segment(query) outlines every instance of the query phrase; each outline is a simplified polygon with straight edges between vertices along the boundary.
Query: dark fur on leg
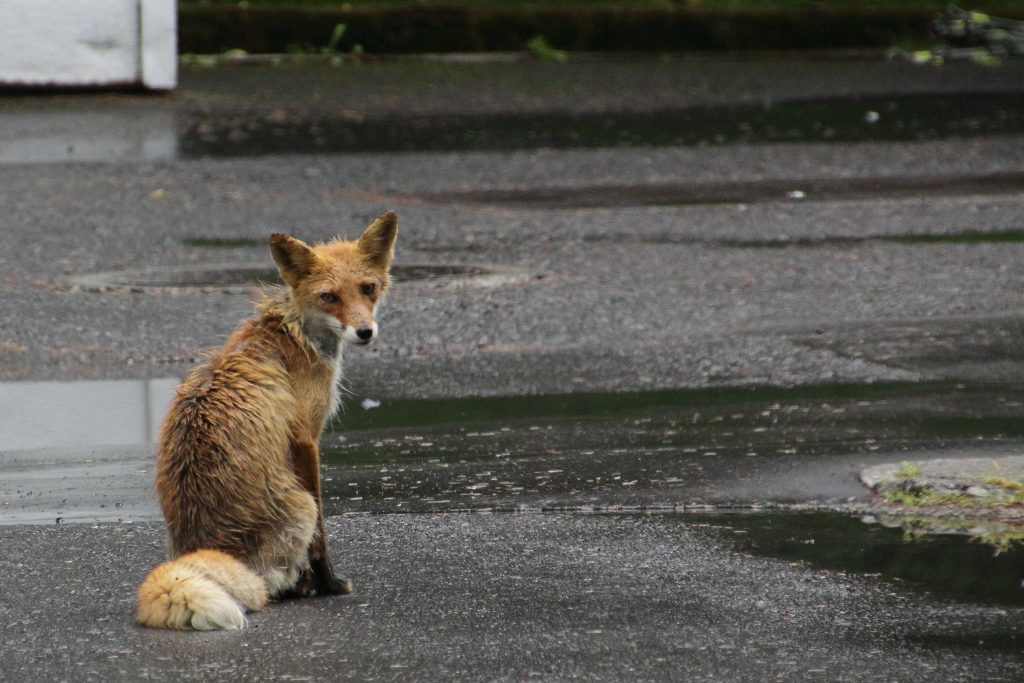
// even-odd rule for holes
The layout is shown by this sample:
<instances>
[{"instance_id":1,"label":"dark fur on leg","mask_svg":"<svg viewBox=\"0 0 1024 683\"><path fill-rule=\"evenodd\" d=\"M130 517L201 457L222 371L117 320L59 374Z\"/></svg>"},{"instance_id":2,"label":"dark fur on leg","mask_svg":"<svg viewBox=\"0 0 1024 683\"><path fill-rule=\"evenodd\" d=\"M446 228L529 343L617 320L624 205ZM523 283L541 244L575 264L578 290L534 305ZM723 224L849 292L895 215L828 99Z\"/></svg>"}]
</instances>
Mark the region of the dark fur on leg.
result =
<instances>
[{"instance_id":1,"label":"dark fur on leg","mask_svg":"<svg viewBox=\"0 0 1024 683\"><path fill-rule=\"evenodd\" d=\"M316 580L313 572L310 567L306 567L302 572L295 586L279 594L277 598L283 600L292 599L298 599L312 596L316 587Z\"/></svg>"},{"instance_id":2,"label":"dark fur on leg","mask_svg":"<svg viewBox=\"0 0 1024 683\"><path fill-rule=\"evenodd\" d=\"M320 557L310 559L310 565L315 579L317 595L339 595L350 594L353 589L352 582L348 579L336 577L329 558L326 554Z\"/></svg>"}]
</instances>

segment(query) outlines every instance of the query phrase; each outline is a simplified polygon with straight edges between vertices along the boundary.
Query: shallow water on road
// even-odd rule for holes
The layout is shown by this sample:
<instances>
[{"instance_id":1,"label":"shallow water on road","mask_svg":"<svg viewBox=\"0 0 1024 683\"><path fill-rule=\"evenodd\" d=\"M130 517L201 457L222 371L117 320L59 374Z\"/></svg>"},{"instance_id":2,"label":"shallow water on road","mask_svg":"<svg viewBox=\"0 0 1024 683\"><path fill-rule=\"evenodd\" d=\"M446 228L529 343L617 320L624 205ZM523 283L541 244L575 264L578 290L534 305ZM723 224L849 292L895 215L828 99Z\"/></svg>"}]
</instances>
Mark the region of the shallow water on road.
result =
<instances>
[{"instance_id":1,"label":"shallow water on road","mask_svg":"<svg viewBox=\"0 0 1024 683\"><path fill-rule=\"evenodd\" d=\"M696 107L649 112L539 113L444 115L392 115L380 117L348 110L322 112L280 108L264 112L211 112L186 116L178 144L178 154L185 157L224 157L281 154L510 150L540 148L576 148L793 142L917 141L969 136L1024 134L1024 96L1019 94L977 93L963 94L863 97Z\"/></svg>"},{"instance_id":2,"label":"shallow water on road","mask_svg":"<svg viewBox=\"0 0 1024 683\"><path fill-rule=\"evenodd\" d=\"M1024 605L1020 582L1024 574L1024 552L1016 541L1024 535L1015 527L994 532L975 523L931 525L912 517L854 514L852 503L869 503L869 493L856 477L863 468L876 464L950 457L994 457L1020 453L1024 443L1024 385L936 382L784 388L724 388L630 393L389 401L362 397L346 400L346 409L330 426L322 441L324 506L326 515L411 512L614 513L665 514L689 525L711 525L736 542L740 552L772 556L824 569L878 575L956 599ZM0 434L0 516L5 524L158 519L151 483L150 441L174 380L0 384L0 400L18 420L5 422ZM813 513L786 512L794 507L815 509Z\"/></svg>"},{"instance_id":3,"label":"shallow water on road","mask_svg":"<svg viewBox=\"0 0 1024 683\"><path fill-rule=\"evenodd\" d=\"M933 140L1024 133L1024 94L1003 93L920 94L797 99L736 104L685 106L671 104L662 109L639 111L520 111L481 113L385 113L303 103L268 106L259 102L230 105L171 108L156 101L120 109L105 101L62 99L60 107L14 107L0 116L0 164L69 162L160 161L181 158L261 156L267 155L469 151L760 144L796 142L834 143ZM687 193L673 192L670 203L694 201ZM866 188L843 186L839 193L860 195ZM745 201L757 201L767 190L755 188ZM699 201L721 201L721 191Z\"/></svg>"},{"instance_id":4,"label":"shallow water on road","mask_svg":"<svg viewBox=\"0 0 1024 683\"><path fill-rule=\"evenodd\" d=\"M867 523L848 514L819 513L685 514L686 523L709 526L735 538L736 547L742 552L802 563L813 568L877 576L943 597L986 603L1009 605L1024 605L1024 548L1017 547L998 553L991 547L963 535L952 534L912 536L898 527L887 527L869 519ZM1017 646L1024 642L1022 635Z\"/></svg>"},{"instance_id":5,"label":"shallow water on road","mask_svg":"<svg viewBox=\"0 0 1024 683\"><path fill-rule=\"evenodd\" d=\"M929 383L749 389L709 389L634 393L384 402L369 411L352 404L323 439L327 505L332 511L443 510L481 508L601 509L609 506L664 507L817 501L835 504L865 497L855 475L868 464L934 457L966 449L983 453L1010 452L1024 444L1024 386Z\"/></svg>"},{"instance_id":6,"label":"shallow water on road","mask_svg":"<svg viewBox=\"0 0 1024 683\"><path fill-rule=\"evenodd\" d=\"M325 509L332 513L455 511L555 511L668 514L684 523L715 527L736 541L738 551L804 563L815 568L873 575L958 601L1024 605L1024 553L1013 525L998 538L984 538L987 528L928 527L914 519L869 516L840 511L801 513L779 511L776 505L816 503L839 510L869 500L856 475L869 463L1015 453L1024 445L1024 385L963 385L952 382L765 389L714 389L638 393L388 402L367 410L353 404L324 439Z\"/></svg>"}]
</instances>

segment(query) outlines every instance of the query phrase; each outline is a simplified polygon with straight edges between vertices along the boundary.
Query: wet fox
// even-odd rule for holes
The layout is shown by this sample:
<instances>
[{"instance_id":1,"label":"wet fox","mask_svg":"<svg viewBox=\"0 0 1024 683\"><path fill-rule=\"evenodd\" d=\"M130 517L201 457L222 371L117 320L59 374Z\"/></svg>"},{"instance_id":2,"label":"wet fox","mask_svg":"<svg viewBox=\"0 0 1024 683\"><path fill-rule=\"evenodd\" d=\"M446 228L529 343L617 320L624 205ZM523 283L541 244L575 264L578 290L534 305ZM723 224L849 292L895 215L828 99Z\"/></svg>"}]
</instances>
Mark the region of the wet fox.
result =
<instances>
[{"instance_id":1,"label":"wet fox","mask_svg":"<svg viewBox=\"0 0 1024 683\"><path fill-rule=\"evenodd\" d=\"M328 555L321 503L318 442L325 423L338 407L343 344L367 345L377 335L376 310L390 283L389 272L397 230L397 216L389 211L369 225L358 240L339 240L311 247L285 234L273 234L269 248L287 287L259 304L257 316L244 322L208 362L194 369L181 385L161 428L157 456L156 487L166 522L169 561L152 570L138 589L138 622L153 628L236 629L246 625L245 611L259 610L269 599L351 593L351 582L335 575Z\"/></svg>"}]
</instances>

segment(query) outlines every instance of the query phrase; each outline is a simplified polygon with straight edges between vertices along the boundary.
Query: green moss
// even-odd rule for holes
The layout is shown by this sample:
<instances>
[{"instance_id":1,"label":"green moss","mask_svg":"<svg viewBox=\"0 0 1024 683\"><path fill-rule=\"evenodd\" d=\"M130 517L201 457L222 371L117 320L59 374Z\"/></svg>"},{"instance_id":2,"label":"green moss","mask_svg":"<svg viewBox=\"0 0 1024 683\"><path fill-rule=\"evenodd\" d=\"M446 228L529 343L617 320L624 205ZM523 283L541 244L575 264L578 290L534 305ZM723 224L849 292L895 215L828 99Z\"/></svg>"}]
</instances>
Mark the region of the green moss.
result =
<instances>
[{"instance_id":1,"label":"green moss","mask_svg":"<svg viewBox=\"0 0 1024 683\"><path fill-rule=\"evenodd\" d=\"M964 494L936 493L926 489L910 491L899 489L891 489L883 492L882 497L888 504L906 507L938 507L942 506L961 507L977 507L981 505L993 505L993 499L986 497L977 497Z\"/></svg>"},{"instance_id":2,"label":"green moss","mask_svg":"<svg viewBox=\"0 0 1024 683\"><path fill-rule=\"evenodd\" d=\"M1008 491L1020 494L1024 494L1024 482L1016 481L997 475L985 477L979 480L985 483L998 486Z\"/></svg>"},{"instance_id":3,"label":"green moss","mask_svg":"<svg viewBox=\"0 0 1024 683\"><path fill-rule=\"evenodd\" d=\"M526 43L528 48L538 59L563 63L567 60L567 54L565 51L556 49L550 46L542 35L539 34Z\"/></svg>"},{"instance_id":4,"label":"green moss","mask_svg":"<svg viewBox=\"0 0 1024 683\"><path fill-rule=\"evenodd\" d=\"M920 462L912 461L904 461L894 475L901 479L908 479L920 476L921 472Z\"/></svg>"},{"instance_id":5,"label":"green moss","mask_svg":"<svg viewBox=\"0 0 1024 683\"><path fill-rule=\"evenodd\" d=\"M986 508L1024 505L1024 482L1011 480L999 475L993 475L972 480L989 485L990 489L995 487L995 491L988 495L977 496L964 493L937 493L924 486L894 487L882 492L882 497L888 504L906 507L937 507ZM904 462L895 474L900 480L909 480L921 476L921 466L915 462Z\"/></svg>"}]
</instances>

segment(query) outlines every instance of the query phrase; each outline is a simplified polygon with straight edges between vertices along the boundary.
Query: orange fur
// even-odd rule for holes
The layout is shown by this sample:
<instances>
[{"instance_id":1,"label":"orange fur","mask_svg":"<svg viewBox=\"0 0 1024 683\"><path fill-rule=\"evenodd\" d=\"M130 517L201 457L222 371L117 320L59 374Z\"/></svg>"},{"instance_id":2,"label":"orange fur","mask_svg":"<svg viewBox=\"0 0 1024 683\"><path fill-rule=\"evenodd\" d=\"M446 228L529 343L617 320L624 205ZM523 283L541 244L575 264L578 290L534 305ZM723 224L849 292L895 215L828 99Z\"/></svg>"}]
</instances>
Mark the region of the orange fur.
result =
<instances>
[{"instance_id":1,"label":"orange fur","mask_svg":"<svg viewBox=\"0 0 1024 683\"><path fill-rule=\"evenodd\" d=\"M271 236L271 251L287 285L281 293L260 303L258 316L245 322L205 364L194 369L180 387L160 431L156 486L166 523L171 561L151 572L139 590L139 621L146 626L172 628L239 628L237 619L225 621L203 615L201 604L215 603L222 612L230 600L249 610L259 609L265 600L239 598L239 593L252 597L252 576L270 598L351 592L351 583L334 575L327 552L320 495L318 442L324 425L337 406L342 342L366 344L376 335L375 309L390 284L389 272L398 220L390 211L371 224L357 241L336 241L312 247L285 235ZM194 562L197 552L218 551L217 555ZM220 590L218 599L207 597Z\"/></svg>"}]
</instances>

